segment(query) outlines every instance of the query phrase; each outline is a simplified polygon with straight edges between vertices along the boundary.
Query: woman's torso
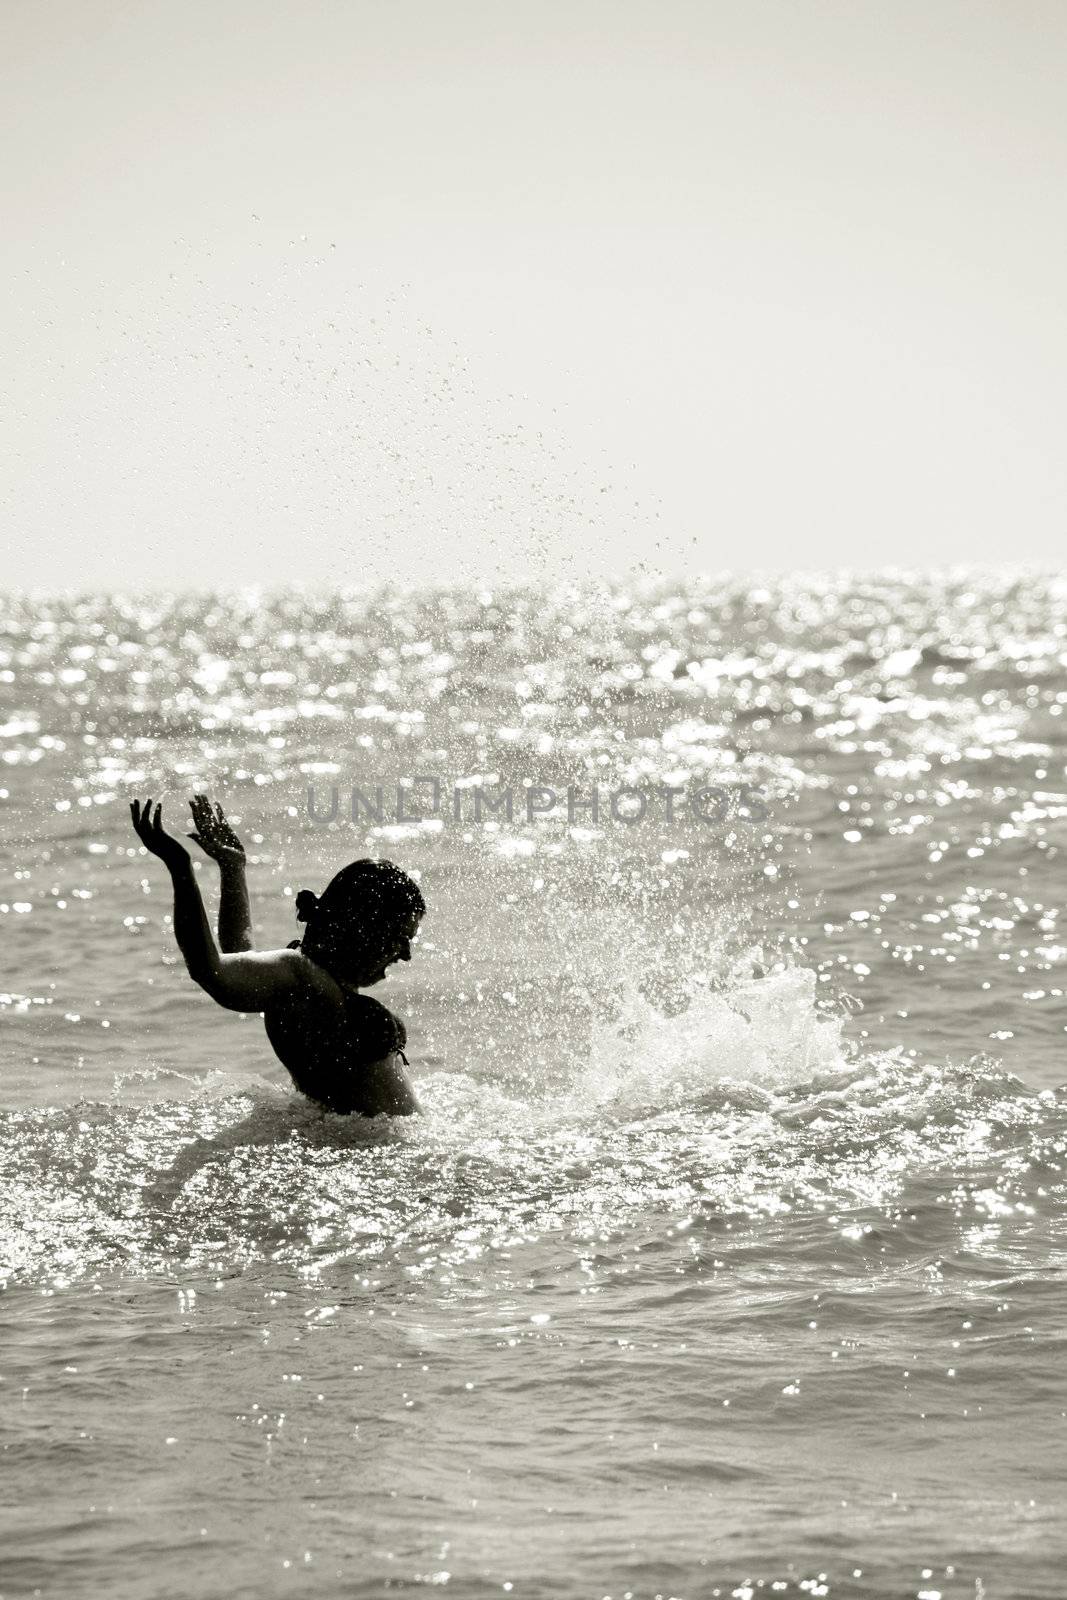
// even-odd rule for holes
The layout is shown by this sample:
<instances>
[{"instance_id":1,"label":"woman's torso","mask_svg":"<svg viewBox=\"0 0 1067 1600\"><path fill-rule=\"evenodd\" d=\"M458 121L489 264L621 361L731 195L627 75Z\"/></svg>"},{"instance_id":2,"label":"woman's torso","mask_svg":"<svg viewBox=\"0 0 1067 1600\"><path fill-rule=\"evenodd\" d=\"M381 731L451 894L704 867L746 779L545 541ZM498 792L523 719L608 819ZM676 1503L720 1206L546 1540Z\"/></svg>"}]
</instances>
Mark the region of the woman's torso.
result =
<instances>
[{"instance_id":1,"label":"woman's torso","mask_svg":"<svg viewBox=\"0 0 1067 1600\"><path fill-rule=\"evenodd\" d=\"M300 1091L331 1111L347 1113L405 1115L420 1109L401 1057L407 1039L403 1023L373 997L341 983L308 957L296 992L264 1012L265 1030L272 1046Z\"/></svg>"}]
</instances>

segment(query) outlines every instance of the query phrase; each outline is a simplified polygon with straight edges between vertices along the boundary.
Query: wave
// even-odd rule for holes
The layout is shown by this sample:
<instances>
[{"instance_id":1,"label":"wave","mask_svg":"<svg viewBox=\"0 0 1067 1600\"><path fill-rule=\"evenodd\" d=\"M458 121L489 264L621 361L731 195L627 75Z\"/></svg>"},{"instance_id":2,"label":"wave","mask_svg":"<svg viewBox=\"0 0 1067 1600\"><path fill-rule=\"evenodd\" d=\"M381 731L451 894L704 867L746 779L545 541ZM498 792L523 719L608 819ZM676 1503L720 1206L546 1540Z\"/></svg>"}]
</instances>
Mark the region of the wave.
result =
<instances>
[{"instance_id":1,"label":"wave","mask_svg":"<svg viewBox=\"0 0 1067 1600\"><path fill-rule=\"evenodd\" d=\"M6 1281L59 1282L114 1272L148 1274L269 1259L298 1265L391 1263L410 1273L561 1239L582 1250L590 1237L632 1238L664 1229L757 1237L769 1227L794 1229L796 1249L823 1251L828 1272L843 1249L879 1259L988 1254L997 1261L1025 1247L1038 1260L1061 1259L1067 1098L1064 1090L1033 1092L986 1056L959 1063L922 1061L908 1051L861 1054L843 1044L842 1022L817 1007L815 973L796 967L694 994L687 1009L669 1016L629 989L563 1085L487 1083L473 1071L434 1070L419 1082L427 1116L396 1121L335 1117L291 1094L217 1070L196 1085L155 1074L136 1099L10 1112L0 1117L0 1162L6 1168L3 1267Z\"/></svg>"}]
</instances>

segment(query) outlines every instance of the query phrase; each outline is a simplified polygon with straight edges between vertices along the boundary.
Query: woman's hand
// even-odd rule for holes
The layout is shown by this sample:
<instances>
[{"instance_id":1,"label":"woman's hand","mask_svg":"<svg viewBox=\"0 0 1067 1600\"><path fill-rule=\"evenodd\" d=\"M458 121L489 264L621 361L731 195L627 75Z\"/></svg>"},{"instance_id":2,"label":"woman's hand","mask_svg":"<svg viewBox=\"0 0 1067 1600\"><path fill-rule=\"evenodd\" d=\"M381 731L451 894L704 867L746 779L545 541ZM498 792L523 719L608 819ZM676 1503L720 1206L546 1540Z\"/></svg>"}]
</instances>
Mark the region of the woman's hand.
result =
<instances>
[{"instance_id":1,"label":"woman's hand","mask_svg":"<svg viewBox=\"0 0 1067 1600\"><path fill-rule=\"evenodd\" d=\"M134 830L144 847L151 853L159 857L168 868L178 867L190 860L189 853L181 842L164 831L161 824L161 803L156 803L154 817L152 811L153 800L149 799L142 803L136 800L132 801L130 807Z\"/></svg>"},{"instance_id":2,"label":"woman's hand","mask_svg":"<svg viewBox=\"0 0 1067 1600\"><path fill-rule=\"evenodd\" d=\"M251 951L253 947L252 921L245 878L245 850L236 833L227 820L219 803L213 806L206 795L198 794L189 802L196 831L189 835L220 868L220 897L218 919L218 935L222 953L227 954Z\"/></svg>"},{"instance_id":3,"label":"woman's hand","mask_svg":"<svg viewBox=\"0 0 1067 1600\"><path fill-rule=\"evenodd\" d=\"M196 831L187 836L198 844L210 858L222 865L246 861L244 848L236 833L226 818L220 805L216 802L213 811L211 803L206 795L198 794L189 802Z\"/></svg>"}]
</instances>

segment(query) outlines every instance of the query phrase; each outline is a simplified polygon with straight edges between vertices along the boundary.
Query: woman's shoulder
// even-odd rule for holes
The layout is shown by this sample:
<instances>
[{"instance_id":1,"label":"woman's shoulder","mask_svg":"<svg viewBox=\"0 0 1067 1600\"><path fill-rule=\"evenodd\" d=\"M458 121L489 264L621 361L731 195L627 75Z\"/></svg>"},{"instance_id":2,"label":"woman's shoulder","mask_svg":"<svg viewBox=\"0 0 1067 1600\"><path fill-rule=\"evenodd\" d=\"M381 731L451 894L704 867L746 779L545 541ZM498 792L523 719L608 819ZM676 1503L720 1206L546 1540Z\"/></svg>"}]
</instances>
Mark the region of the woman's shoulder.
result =
<instances>
[{"instance_id":1,"label":"woman's shoulder","mask_svg":"<svg viewBox=\"0 0 1067 1600\"><path fill-rule=\"evenodd\" d=\"M297 940L274 954L288 963L305 995L320 997L341 1005L348 1011L365 1016L392 1017L392 1013L374 997L338 979L324 967L305 953Z\"/></svg>"},{"instance_id":2,"label":"woman's shoulder","mask_svg":"<svg viewBox=\"0 0 1067 1600\"><path fill-rule=\"evenodd\" d=\"M280 955L285 956L292 965L292 970L299 980L305 992L319 995L339 1003L345 998L346 990L326 969L307 955L297 942L289 945Z\"/></svg>"}]
</instances>

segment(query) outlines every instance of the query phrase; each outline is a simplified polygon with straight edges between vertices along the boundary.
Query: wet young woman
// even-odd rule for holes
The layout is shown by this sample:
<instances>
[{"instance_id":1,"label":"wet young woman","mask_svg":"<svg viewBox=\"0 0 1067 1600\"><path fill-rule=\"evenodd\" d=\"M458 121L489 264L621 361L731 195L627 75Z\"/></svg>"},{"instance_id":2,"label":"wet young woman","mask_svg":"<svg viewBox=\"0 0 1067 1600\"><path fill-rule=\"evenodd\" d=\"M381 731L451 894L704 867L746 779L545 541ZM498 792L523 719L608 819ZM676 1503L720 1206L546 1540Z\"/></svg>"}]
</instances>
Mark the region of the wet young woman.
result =
<instances>
[{"instance_id":1,"label":"wet young woman","mask_svg":"<svg viewBox=\"0 0 1067 1600\"><path fill-rule=\"evenodd\" d=\"M340 870L319 897L305 889L296 897L297 918L307 926L302 939L281 950L254 951L243 847L220 809L198 794L191 803L195 831L189 836L219 865L221 893L217 945L210 928L187 848L162 828L160 804L131 802L132 824L143 846L167 865L174 889L174 933L190 975L219 1005L234 1011L263 1013L268 1040L300 1091L330 1111L368 1116L410 1114L420 1109L407 1073L406 1032L399 1018L362 990L383 980L391 963L408 960L426 905L416 882L390 861L359 860Z\"/></svg>"}]
</instances>

